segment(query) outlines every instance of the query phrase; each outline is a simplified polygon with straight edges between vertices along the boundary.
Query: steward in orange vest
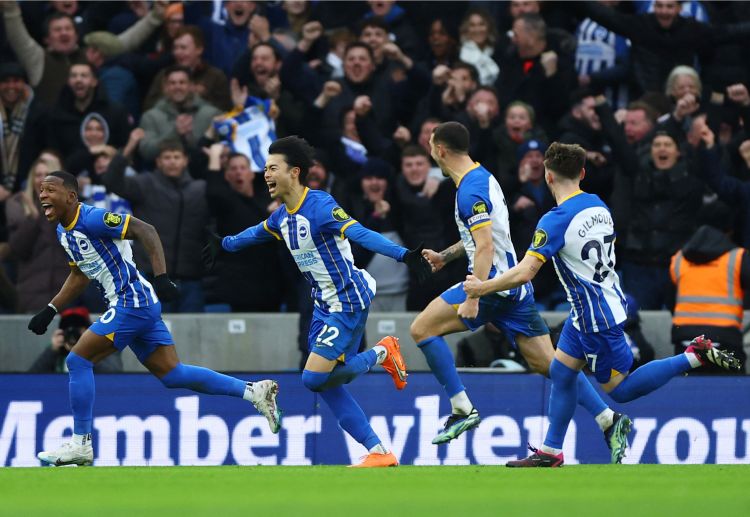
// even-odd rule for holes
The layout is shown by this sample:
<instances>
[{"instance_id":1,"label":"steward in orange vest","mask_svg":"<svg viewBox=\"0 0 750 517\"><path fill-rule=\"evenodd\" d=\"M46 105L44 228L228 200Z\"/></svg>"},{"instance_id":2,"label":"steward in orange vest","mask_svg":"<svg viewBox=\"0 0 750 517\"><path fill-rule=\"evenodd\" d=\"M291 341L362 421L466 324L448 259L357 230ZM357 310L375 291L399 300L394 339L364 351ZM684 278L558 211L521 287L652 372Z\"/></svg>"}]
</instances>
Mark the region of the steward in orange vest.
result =
<instances>
[{"instance_id":1,"label":"steward in orange vest","mask_svg":"<svg viewBox=\"0 0 750 517\"><path fill-rule=\"evenodd\" d=\"M676 294L672 325L672 340L676 353L682 353L689 342L695 335L704 334L714 342L715 346L734 354L744 365L746 357L743 349L742 336L743 302L746 288L750 287L750 254L745 250L736 246L724 233L710 226L702 226L688 242L671 258L670 275L676 289Z\"/></svg>"}]
</instances>

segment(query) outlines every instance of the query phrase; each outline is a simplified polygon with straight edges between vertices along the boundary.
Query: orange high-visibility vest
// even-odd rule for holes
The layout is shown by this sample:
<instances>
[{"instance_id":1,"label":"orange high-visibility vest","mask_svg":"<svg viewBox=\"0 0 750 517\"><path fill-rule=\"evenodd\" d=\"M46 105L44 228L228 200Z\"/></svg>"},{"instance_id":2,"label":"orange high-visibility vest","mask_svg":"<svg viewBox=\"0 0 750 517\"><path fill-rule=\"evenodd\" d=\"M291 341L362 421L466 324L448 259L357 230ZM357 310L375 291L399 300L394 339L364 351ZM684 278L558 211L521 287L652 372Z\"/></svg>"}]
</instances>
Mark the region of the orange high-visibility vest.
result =
<instances>
[{"instance_id":1,"label":"orange high-visibility vest","mask_svg":"<svg viewBox=\"0 0 750 517\"><path fill-rule=\"evenodd\" d=\"M743 307L744 291L741 286L740 275L744 249L736 248L706 264L694 264L684 258L681 251L676 253L672 258L670 268L670 275L677 288L677 294L673 320L674 326L691 325L698 325L741 328L743 317Z\"/></svg>"}]
</instances>

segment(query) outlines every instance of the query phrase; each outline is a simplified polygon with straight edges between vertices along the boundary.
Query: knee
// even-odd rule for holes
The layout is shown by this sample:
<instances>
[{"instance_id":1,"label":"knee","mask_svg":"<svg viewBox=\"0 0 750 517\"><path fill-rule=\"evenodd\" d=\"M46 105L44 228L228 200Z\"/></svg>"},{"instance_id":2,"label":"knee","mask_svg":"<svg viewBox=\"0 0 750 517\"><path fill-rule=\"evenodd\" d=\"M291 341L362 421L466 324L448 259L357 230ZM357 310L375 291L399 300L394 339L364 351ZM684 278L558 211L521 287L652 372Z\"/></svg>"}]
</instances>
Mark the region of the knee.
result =
<instances>
[{"instance_id":1,"label":"knee","mask_svg":"<svg viewBox=\"0 0 750 517\"><path fill-rule=\"evenodd\" d=\"M410 333L413 340L417 343L419 343L429 337L431 337L426 326L422 322L421 318L418 316L412 323L410 326Z\"/></svg>"},{"instance_id":2,"label":"knee","mask_svg":"<svg viewBox=\"0 0 750 517\"><path fill-rule=\"evenodd\" d=\"M90 361L78 355L74 352L70 352L66 358L66 365L70 373L76 370L89 369L93 369L93 363Z\"/></svg>"},{"instance_id":3,"label":"knee","mask_svg":"<svg viewBox=\"0 0 750 517\"><path fill-rule=\"evenodd\" d=\"M542 375L550 379L550 366L549 362L536 359L527 360L528 365L532 372Z\"/></svg>"},{"instance_id":4,"label":"knee","mask_svg":"<svg viewBox=\"0 0 750 517\"><path fill-rule=\"evenodd\" d=\"M302 381L304 386L308 389L313 392L319 392L323 391L324 384L328 378L329 374L327 373L314 372L309 370L303 370L302 375Z\"/></svg>"}]
</instances>

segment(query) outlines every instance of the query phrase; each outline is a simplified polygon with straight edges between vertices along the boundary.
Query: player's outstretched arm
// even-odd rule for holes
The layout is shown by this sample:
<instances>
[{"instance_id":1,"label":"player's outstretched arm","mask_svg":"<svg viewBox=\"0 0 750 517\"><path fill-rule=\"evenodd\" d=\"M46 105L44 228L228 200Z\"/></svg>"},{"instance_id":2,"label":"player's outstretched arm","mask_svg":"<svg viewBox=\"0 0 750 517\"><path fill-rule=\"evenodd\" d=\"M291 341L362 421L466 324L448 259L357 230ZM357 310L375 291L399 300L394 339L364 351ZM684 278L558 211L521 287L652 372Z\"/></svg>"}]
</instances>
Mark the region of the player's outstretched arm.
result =
<instances>
[{"instance_id":1,"label":"player's outstretched arm","mask_svg":"<svg viewBox=\"0 0 750 517\"><path fill-rule=\"evenodd\" d=\"M432 269L432 273L439 271L447 264L461 257L466 255L466 253L462 242L459 241L439 253L430 249L423 250L422 255L428 262Z\"/></svg>"},{"instance_id":2,"label":"player's outstretched arm","mask_svg":"<svg viewBox=\"0 0 750 517\"><path fill-rule=\"evenodd\" d=\"M391 241L380 234L366 228L362 225L358 223L354 223L344 228L344 235L348 238L370 251L386 256L390 257L397 261L405 263L408 267L416 276L419 282L424 282L429 276L431 272L430 266L422 255L423 250L423 246L421 245L411 251Z\"/></svg>"},{"instance_id":3,"label":"player's outstretched arm","mask_svg":"<svg viewBox=\"0 0 750 517\"><path fill-rule=\"evenodd\" d=\"M539 258L527 253L520 263L497 277L484 281L482 281L474 275L467 275L464 285L464 290L469 297L475 298L496 292L504 291L518 287L532 280L536 275L543 264Z\"/></svg>"},{"instance_id":4,"label":"player's outstretched arm","mask_svg":"<svg viewBox=\"0 0 750 517\"><path fill-rule=\"evenodd\" d=\"M176 285L169 279L166 269L166 264L163 247L156 229L151 225L130 215L128 226L125 235L125 239L129 239L136 240L142 244L150 260L154 277L153 281L153 285L158 297L163 301L171 301L175 299L180 295Z\"/></svg>"},{"instance_id":5,"label":"player's outstretched arm","mask_svg":"<svg viewBox=\"0 0 750 517\"><path fill-rule=\"evenodd\" d=\"M49 324L60 309L68 305L83 293L90 281L80 270L77 266L73 265L67 278L60 290L47 306L33 317L28 324L28 329L36 334L41 335L45 333Z\"/></svg>"}]
</instances>

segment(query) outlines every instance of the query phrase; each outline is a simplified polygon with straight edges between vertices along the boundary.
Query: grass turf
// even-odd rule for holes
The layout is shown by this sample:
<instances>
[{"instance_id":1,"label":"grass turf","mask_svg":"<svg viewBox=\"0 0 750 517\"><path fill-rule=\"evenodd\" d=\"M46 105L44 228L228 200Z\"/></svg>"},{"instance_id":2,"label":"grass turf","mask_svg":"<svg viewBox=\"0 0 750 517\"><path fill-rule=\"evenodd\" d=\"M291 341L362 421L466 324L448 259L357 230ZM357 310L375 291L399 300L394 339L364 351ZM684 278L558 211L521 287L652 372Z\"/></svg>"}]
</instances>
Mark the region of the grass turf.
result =
<instances>
[{"instance_id":1,"label":"grass turf","mask_svg":"<svg viewBox=\"0 0 750 517\"><path fill-rule=\"evenodd\" d=\"M472 516L481 515L612 515L707 516L718 517L750 514L750 465L707 465L685 466L651 465L578 465L555 469L510 469L492 466L438 467L403 467L388 469L349 469L342 467L134 467L0 469L0 515L27 516L33 515L172 516L206 515L216 517L240 515L247 517L266 515L293 516L300 515L406 517L450 515Z\"/></svg>"}]
</instances>

